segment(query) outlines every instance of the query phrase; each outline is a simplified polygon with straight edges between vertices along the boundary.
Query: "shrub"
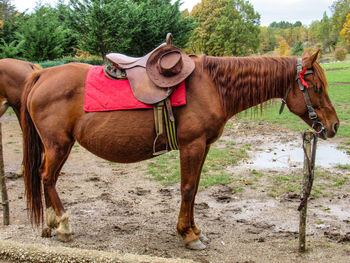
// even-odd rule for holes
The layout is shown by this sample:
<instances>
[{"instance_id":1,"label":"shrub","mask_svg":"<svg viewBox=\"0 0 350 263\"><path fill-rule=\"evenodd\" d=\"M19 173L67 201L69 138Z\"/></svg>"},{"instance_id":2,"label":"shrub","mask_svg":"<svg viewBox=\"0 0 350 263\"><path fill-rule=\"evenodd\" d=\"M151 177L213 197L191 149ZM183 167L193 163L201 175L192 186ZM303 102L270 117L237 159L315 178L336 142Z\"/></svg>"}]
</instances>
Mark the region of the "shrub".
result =
<instances>
[{"instance_id":1,"label":"shrub","mask_svg":"<svg viewBox=\"0 0 350 263\"><path fill-rule=\"evenodd\" d=\"M337 61L344 61L346 57L347 53L347 50L343 47L339 47L335 49L334 56Z\"/></svg>"}]
</instances>

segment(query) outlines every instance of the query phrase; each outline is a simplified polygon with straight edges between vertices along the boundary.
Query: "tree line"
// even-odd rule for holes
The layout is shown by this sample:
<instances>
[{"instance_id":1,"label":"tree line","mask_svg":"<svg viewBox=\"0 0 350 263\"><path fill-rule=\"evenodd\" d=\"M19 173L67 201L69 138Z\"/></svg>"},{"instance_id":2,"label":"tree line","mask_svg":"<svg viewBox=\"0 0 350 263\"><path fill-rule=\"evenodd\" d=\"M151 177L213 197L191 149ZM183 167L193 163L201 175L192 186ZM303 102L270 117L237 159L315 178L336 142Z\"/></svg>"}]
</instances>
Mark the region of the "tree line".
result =
<instances>
[{"instance_id":1,"label":"tree line","mask_svg":"<svg viewBox=\"0 0 350 263\"><path fill-rule=\"evenodd\" d=\"M273 22L267 27L260 26L260 15L247 0L202 0L189 14L188 10L180 11L181 0L174 1L168 0L69 0L67 5L63 0L59 0L55 6L43 5L39 2L32 12L20 12L11 4L11 0L0 0L0 58L8 57L25 59L33 61L40 61L60 59L64 57L88 57L95 56L103 58L108 52L116 52L123 53L133 56L141 56L165 41L166 32L172 32L174 39L174 44L190 53L213 55L218 56L246 56L254 54L276 53L280 55L300 55L305 49L319 48L326 52L333 52L336 48L341 46L350 50L350 0L339 0L334 2L331 8L332 16L328 17L326 11L320 21L314 21L308 28L299 21L293 24L287 21Z\"/></svg>"}]
</instances>

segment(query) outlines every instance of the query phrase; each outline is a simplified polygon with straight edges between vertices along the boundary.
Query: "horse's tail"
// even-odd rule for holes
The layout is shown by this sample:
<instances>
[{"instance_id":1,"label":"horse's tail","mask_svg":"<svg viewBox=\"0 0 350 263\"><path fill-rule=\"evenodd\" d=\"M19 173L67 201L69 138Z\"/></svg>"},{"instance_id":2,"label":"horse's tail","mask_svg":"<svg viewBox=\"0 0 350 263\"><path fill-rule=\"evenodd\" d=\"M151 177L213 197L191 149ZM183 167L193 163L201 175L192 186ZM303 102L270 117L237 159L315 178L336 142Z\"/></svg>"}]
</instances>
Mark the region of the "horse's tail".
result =
<instances>
[{"instance_id":1,"label":"horse's tail","mask_svg":"<svg viewBox=\"0 0 350 263\"><path fill-rule=\"evenodd\" d=\"M30 115L28 109L28 96L34 85L38 80L40 76L40 71L35 71L28 77L22 94L21 103L21 124L23 131L23 159L24 173L23 173L25 185L25 191L27 202L27 207L29 208L30 214L31 222L40 225L43 221L42 185L39 172L43 154L43 144Z\"/></svg>"}]
</instances>

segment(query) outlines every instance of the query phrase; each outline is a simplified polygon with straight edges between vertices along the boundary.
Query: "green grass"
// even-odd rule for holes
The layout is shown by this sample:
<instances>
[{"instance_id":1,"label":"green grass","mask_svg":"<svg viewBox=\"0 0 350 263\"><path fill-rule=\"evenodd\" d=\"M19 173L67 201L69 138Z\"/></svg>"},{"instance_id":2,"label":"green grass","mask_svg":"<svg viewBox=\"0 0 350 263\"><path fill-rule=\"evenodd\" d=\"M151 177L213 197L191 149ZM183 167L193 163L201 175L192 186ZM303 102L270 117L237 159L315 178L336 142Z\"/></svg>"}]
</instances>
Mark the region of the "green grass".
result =
<instances>
[{"instance_id":1,"label":"green grass","mask_svg":"<svg viewBox=\"0 0 350 263\"><path fill-rule=\"evenodd\" d=\"M247 150L251 146L246 145L240 149L231 143L227 143L222 149L215 146L212 147L209 152L202 170L200 185L202 187L206 187L218 184L228 184L236 180L230 174L224 171L227 166L237 165L239 161L248 157ZM164 185L168 185L180 182L180 176L179 151L173 151L171 152L160 156L151 160L147 161L147 174L151 175L153 179L158 181Z\"/></svg>"},{"instance_id":2,"label":"green grass","mask_svg":"<svg viewBox=\"0 0 350 263\"><path fill-rule=\"evenodd\" d=\"M344 62L339 62L329 63L323 64L321 65L324 70L336 69L341 68L350 68L350 61L342 61Z\"/></svg>"}]
</instances>

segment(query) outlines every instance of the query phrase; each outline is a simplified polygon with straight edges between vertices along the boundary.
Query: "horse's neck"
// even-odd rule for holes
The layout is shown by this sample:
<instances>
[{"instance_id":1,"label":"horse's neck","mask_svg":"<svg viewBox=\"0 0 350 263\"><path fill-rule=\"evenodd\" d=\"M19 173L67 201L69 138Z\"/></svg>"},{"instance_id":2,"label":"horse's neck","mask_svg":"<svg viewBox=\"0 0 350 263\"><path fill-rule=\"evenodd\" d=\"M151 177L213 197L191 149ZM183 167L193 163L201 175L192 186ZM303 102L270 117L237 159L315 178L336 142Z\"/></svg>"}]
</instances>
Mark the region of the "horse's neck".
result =
<instances>
[{"instance_id":1,"label":"horse's neck","mask_svg":"<svg viewBox=\"0 0 350 263\"><path fill-rule=\"evenodd\" d=\"M274 58L270 57L248 58L218 58L208 57L207 68L213 80L216 85L224 106L228 115L233 115L249 108L263 103L274 98L282 98L290 86L294 84L296 71L296 62L295 58Z\"/></svg>"}]
</instances>

